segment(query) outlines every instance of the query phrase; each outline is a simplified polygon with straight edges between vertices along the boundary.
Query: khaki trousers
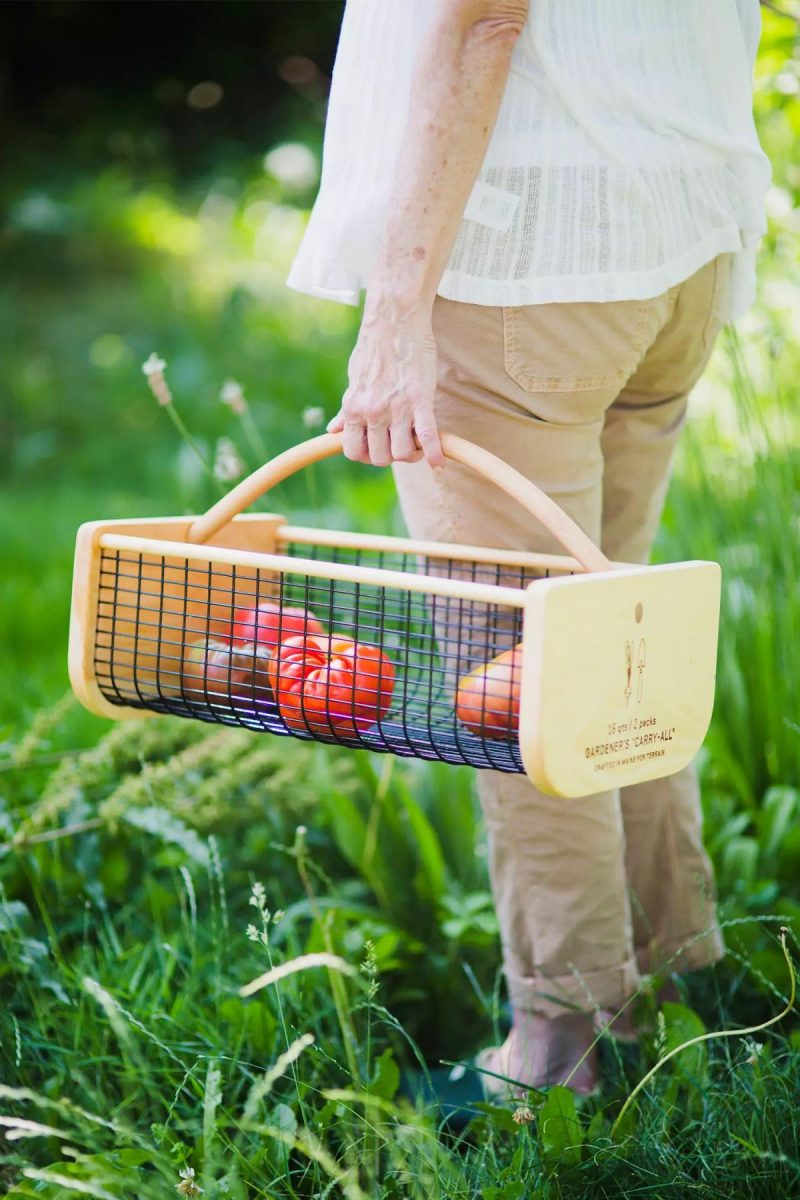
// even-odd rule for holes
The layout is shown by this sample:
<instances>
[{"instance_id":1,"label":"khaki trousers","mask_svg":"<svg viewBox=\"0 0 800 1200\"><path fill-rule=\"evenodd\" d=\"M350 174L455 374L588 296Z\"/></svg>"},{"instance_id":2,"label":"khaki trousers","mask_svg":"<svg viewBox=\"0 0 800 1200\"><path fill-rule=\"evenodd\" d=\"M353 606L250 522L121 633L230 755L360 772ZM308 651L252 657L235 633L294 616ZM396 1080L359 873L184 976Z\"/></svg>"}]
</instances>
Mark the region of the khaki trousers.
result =
<instances>
[{"instance_id":1,"label":"khaki trousers","mask_svg":"<svg viewBox=\"0 0 800 1200\"><path fill-rule=\"evenodd\" d=\"M435 299L433 322L439 360L436 404L439 426L485 446L538 484L616 561L647 562L662 511L675 446L685 420L688 393L704 369L726 310L731 257L725 254L661 296L641 301L551 304L504 308ZM525 777L477 771L478 789L488 831L490 873L499 923L509 997L513 1007L555 1017L566 1010L616 1009L638 988L641 972L654 972L669 962L671 970L686 971L717 961L725 951L716 919L712 868L702 843L702 819L695 771L692 767L663 779L582 799L557 799L539 792ZM394 472L405 523L413 537L544 552L561 549L533 518L487 481L454 462L435 472L423 463L395 464Z\"/></svg>"}]
</instances>

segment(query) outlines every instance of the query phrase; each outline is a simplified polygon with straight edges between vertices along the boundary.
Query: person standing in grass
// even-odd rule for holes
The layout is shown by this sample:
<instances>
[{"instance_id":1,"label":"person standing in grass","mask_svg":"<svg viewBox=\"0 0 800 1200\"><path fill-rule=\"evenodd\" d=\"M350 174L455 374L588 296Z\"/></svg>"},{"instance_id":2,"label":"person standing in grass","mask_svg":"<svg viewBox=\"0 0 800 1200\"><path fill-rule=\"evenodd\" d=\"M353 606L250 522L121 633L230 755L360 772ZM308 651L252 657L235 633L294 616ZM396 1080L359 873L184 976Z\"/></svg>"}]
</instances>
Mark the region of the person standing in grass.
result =
<instances>
[{"instance_id":1,"label":"person standing in grass","mask_svg":"<svg viewBox=\"0 0 800 1200\"><path fill-rule=\"evenodd\" d=\"M345 455L356 462L393 467L404 519L413 537L543 552L559 549L527 513L463 467L444 462L437 429L451 430L495 452L551 495L614 560L646 563L656 533L689 392L703 371L721 326L750 306L769 169L754 129L750 81L761 26L756 0L347 0L327 114L320 191L286 284L298 290L356 306L367 291L358 339L349 362L349 386L329 430L343 431ZM562 801L539 793L525 777L478 771L513 1025L505 1044L482 1052L481 1066L529 1087L562 1082L586 1093L596 1086L595 1026L634 994L644 973L691 970L717 961L724 953L693 767L670 777L581 800Z\"/></svg>"}]
</instances>

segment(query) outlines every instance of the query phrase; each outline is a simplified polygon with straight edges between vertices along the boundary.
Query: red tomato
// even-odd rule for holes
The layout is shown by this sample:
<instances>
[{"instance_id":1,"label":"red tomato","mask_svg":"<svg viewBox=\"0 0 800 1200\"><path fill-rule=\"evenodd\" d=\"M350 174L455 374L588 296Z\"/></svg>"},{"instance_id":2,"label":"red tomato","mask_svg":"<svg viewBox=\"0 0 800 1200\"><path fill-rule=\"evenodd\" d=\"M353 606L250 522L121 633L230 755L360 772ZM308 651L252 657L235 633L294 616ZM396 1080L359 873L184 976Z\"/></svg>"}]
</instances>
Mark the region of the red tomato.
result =
<instances>
[{"instance_id":1,"label":"red tomato","mask_svg":"<svg viewBox=\"0 0 800 1200\"><path fill-rule=\"evenodd\" d=\"M285 607L270 601L260 603L257 607L239 609L235 612L230 639L235 643L255 642L274 650L287 637L305 634L326 635L325 628L310 611L297 607Z\"/></svg>"},{"instance_id":2,"label":"red tomato","mask_svg":"<svg viewBox=\"0 0 800 1200\"><path fill-rule=\"evenodd\" d=\"M522 647L520 643L511 650L504 652L488 663L480 666L459 680L456 699L456 710L458 718L474 733L484 738L509 739L518 733L522 663Z\"/></svg>"},{"instance_id":3,"label":"red tomato","mask_svg":"<svg viewBox=\"0 0 800 1200\"><path fill-rule=\"evenodd\" d=\"M262 704L272 699L267 671L268 649L255 644L232 646L224 641L212 639L198 639L187 646L183 657L181 679L184 694L191 700L207 700L219 704L232 703L247 700Z\"/></svg>"},{"instance_id":4,"label":"red tomato","mask_svg":"<svg viewBox=\"0 0 800 1200\"><path fill-rule=\"evenodd\" d=\"M281 717L291 728L352 737L369 728L384 716L389 709L394 683L395 670L391 660L376 646L359 643L347 636L335 634L331 636L298 636L285 639L270 660L268 672Z\"/></svg>"}]
</instances>

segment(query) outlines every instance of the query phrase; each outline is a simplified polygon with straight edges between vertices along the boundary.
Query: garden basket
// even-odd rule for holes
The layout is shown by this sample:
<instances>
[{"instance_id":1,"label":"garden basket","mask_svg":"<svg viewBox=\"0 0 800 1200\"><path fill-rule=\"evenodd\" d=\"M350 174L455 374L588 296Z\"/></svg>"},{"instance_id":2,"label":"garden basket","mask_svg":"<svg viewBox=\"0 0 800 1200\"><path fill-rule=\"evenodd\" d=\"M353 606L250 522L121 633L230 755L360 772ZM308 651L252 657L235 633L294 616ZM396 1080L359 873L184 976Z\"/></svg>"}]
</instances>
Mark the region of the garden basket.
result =
<instances>
[{"instance_id":1,"label":"garden basket","mask_svg":"<svg viewBox=\"0 0 800 1200\"><path fill-rule=\"evenodd\" d=\"M275 514L242 514L243 509L290 474L341 451L341 435L323 434L292 448L258 469L202 516L88 522L77 536L69 657L74 692L90 711L114 719L161 713L423 759L524 774L544 792L571 798L670 774L689 763L705 737L713 705L721 571L714 561L651 566L611 563L551 499L497 457L451 433L442 434L445 456L486 476L556 537L566 553L562 556L297 527Z\"/></svg>"}]
</instances>

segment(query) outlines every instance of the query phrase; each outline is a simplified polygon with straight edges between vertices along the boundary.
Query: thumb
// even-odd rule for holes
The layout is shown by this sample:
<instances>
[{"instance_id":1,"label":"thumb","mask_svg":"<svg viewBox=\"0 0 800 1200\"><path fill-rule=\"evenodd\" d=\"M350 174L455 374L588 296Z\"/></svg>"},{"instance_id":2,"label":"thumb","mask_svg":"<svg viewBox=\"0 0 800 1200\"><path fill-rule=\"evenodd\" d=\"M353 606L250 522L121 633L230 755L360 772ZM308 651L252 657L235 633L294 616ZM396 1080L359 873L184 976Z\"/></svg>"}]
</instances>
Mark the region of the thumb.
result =
<instances>
[{"instance_id":1,"label":"thumb","mask_svg":"<svg viewBox=\"0 0 800 1200\"><path fill-rule=\"evenodd\" d=\"M333 433L341 432L344 427L344 414L340 409L340 412L329 421L326 427L328 433Z\"/></svg>"}]
</instances>

